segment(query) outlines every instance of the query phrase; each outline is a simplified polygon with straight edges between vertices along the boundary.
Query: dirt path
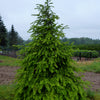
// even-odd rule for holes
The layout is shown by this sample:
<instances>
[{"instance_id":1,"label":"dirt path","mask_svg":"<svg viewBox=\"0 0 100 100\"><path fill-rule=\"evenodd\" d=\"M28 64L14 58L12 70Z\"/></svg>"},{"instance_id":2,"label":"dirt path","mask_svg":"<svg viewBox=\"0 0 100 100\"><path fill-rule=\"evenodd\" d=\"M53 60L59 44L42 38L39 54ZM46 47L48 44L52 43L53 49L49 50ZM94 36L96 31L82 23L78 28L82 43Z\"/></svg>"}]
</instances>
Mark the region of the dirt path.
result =
<instances>
[{"instance_id":1,"label":"dirt path","mask_svg":"<svg viewBox=\"0 0 100 100\"><path fill-rule=\"evenodd\" d=\"M4 66L6 67L0 67L0 84L9 84L7 83L12 82L12 79L13 81L15 76L16 70L20 67L10 67ZM86 76L82 79L90 81L92 84L92 90L98 91L99 89L100 91L100 73L87 72L83 74Z\"/></svg>"},{"instance_id":2,"label":"dirt path","mask_svg":"<svg viewBox=\"0 0 100 100\"><path fill-rule=\"evenodd\" d=\"M88 72L87 72L82 75L86 76L82 79L90 81L92 88L92 90L99 91L100 91L100 73Z\"/></svg>"},{"instance_id":3,"label":"dirt path","mask_svg":"<svg viewBox=\"0 0 100 100\"><path fill-rule=\"evenodd\" d=\"M0 84L9 84L7 83L12 82L13 78L14 79L16 71L19 67L9 67L5 66L1 67L0 65Z\"/></svg>"}]
</instances>

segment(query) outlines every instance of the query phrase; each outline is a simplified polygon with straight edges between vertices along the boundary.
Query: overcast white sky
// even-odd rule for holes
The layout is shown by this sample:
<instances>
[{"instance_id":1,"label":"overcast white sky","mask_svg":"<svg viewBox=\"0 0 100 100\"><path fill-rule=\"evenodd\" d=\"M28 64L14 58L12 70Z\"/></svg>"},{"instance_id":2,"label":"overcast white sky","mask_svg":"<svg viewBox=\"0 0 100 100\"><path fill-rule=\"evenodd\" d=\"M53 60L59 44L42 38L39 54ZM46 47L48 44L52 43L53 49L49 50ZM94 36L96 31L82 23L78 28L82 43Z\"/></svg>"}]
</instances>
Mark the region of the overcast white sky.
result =
<instances>
[{"instance_id":1,"label":"overcast white sky","mask_svg":"<svg viewBox=\"0 0 100 100\"><path fill-rule=\"evenodd\" d=\"M53 4L55 8L53 9L56 14L60 17L59 23L63 23L65 25L69 25L70 29L63 30L65 31L67 39L68 38L77 37L88 37L94 39L100 39L100 0L52 0ZM30 35L30 33L27 33L27 32L30 27L30 23L34 21L35 19L35 17L32 17L31 14L33 14L37 13L37 11L33 9L36 7L36 4L41 3L43 4L46 1L44 0L0 0L0 14L5 25L8 30L9 31L11 27L12 23L14 25L15 29L19 34L19 35L25 39L28 39Z\"/></svg>"}]
</instances>

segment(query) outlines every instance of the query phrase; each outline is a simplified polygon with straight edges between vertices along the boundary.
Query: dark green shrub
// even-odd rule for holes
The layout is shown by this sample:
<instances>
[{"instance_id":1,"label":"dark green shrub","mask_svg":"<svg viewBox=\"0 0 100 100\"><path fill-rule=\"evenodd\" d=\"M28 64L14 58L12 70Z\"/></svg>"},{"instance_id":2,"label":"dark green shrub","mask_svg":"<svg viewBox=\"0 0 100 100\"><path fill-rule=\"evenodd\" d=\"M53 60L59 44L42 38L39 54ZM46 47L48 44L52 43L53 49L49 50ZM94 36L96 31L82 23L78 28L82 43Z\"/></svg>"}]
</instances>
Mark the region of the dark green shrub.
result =
<instances>
[{"instance_id":1,"label":"dark green shrub","mask_svg":"<svg viewBox=\"0 0 100 100\"><path fill-rule=\"evenodd\" d=\"M91 58L95 58L99 57L99 53L98 52L93 50L94 51L90 50L75 50L73 54L73 56L78 57L81 55L81 57Z\"/></svg>"},{"instance_id":2,"label":"dark green shrub","mask_svg":"<svg viewBox=\"0 0 100 100\"><path fill-rule=\"evenodd\" d=\"M94 51L92 50L98 51L100 57L100 44L85 44L83 45L76 45L75 44L74 49L77 48L79 48L81 50L90 50Z\"/></svg>"},{"instance_id":3,"label":"dark green shrub","mask_svg":"<svg viewBox=\"0 0 100 100\"><path fill-rule=\"evenodd\" d=\"M58 18L59 20L59 18L51 9L51 0L46 0L45 4L44 5L40 4L37 5L37 9L39 10L39 14L36 14L37 18L37 20L36 21L32 23L32 26L29 31L32 33L32 39L35 41L31 41L26 47L21 50L21 55L25 55L22 57L23 59L21 62L21 67L18 72L17 75L17 83L15 99L13 100L86 100L86 92L84 91L84 87L85 85L81 78L74 73L75 69L71 64L72 47L63 43L61 43L60 38L64 36L63 29L66 28L62 25L63 24L59 25L55 23Z\"/></svg>"}]
</instances>

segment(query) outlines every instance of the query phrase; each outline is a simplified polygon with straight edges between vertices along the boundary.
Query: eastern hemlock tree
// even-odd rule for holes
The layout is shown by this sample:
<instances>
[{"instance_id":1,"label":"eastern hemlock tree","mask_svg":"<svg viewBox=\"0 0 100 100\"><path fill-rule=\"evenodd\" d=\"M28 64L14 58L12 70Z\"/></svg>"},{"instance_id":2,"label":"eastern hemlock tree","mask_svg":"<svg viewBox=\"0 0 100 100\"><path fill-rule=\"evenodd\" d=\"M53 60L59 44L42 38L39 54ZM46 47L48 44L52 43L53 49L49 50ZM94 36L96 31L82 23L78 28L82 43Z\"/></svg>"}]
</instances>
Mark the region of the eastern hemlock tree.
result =
<instances>
[{"instance_id":1,"label":"eastern hemlock tree","mask_svg":"<svg viewBox=\"0 0 100 100\"><path fill-rule=\"evenodd\" d=\"M64 36L63 29L66 28L62 25L63 24L59 25L55 22L60 18L52 11L52 5L51 0L46 0L45 4L44 5L40 4L37 4L37 8L35 9L38 9L39 13L34 16L37 16L37 20L33 22L31 27L29 31L29 32L33 33L31 34L33 41L30 42L26 47L21 50L21 54L23 59L21 61L21 67L18 71L17 75L16 90L15 99L13 100L86 100L86 94L84 90L84 81L74 73L75 70L73 66L71 66L71 53L72 51L71 46L63 45L65 44L61 43L60 38Z\"/></svg>"},{"instance_id":2,"label":"eastern hemlock tree","mask_svg":"<svg viewBox=\"0 0 100 100\"><path fill-rule=\"evenodd\" d=\"M0 46L3 48L7 47L8 42L7 39L7 30L5 26L4 25L3 20L2 22L2 17L0 15Z\"/></svg>"},{"instance_id":3,"label":"eastern hemlock tree","mask_svg":"<svg viewBox=\"0 0 100 100\"><path fill-rule=\"evenodd\" d=\"M8 38L9 42L9 48L12 49L13 49L13 45L17 45L18 43L18 34L15 30L13 24L11 27L11 31L10 31L8 36L9 40Z\"/></svg>"}]
</instances>

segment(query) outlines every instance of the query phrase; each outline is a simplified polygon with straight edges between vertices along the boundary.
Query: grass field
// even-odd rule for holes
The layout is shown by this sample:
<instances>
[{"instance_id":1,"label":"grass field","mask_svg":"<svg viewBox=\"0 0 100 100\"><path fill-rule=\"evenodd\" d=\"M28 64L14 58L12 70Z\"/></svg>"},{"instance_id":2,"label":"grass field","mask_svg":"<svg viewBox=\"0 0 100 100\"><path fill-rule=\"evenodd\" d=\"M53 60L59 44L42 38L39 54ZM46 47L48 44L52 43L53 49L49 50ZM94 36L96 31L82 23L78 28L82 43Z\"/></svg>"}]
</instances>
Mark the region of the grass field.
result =
<instances>
[{"instance_id":1,"label":"grass field","mask_svg":"<svg viewBox=\"0 0 100 100\"><path fill-rule=\"evenodd\" d=\"M81 69L84 71L94 72L99 73L100 73L100 58L96 58L96 59L88 61L82 61L76 62L73 64L72 65Z\"/></svg>"},{"instance_id":2,"label":"grass field","mask_svg":"<svg viewBox=\"0 0 100 100\"><path fill-rule=\"evenodd\" d=\"M15 85L0 85L0 100L14 100L14 93Z\"/></svg>"},{"instance_id":3,"label":"grass field","mask_svg":"<svg viewBox=\"0 0 100 100\"><path fill-rule=\"evenodd\" d=\"M82 61L76 62L74 63L73 66L78 67L85 71L89 71L96 72L100 73L100 58L97 58L97 59L89 61L84 61L80 62ZM15 85L13 84L11 85L0 85L0 100L14 100L14 93ZM0 55L0 62L1 60L0 66L10 66L14 67L15 66L19 66L19 61L18 63L19 60L18 59L5 56ZM96 92L89 90L87 90L87 94L89 98L92 98L90 99L86 99L89 100L100 100L100 92Z\"/></svg>"},{"instance_id":4,"label":"grass field","mask_svg":"<svg viewBox=\"0 0 100 100\"><path fill-rule=\"evenodd\" d=\"M0 66L13 66L11 67L19 66L19 59L14 58L6 56L0 55Z\"/></svg>"}]
</instances>

